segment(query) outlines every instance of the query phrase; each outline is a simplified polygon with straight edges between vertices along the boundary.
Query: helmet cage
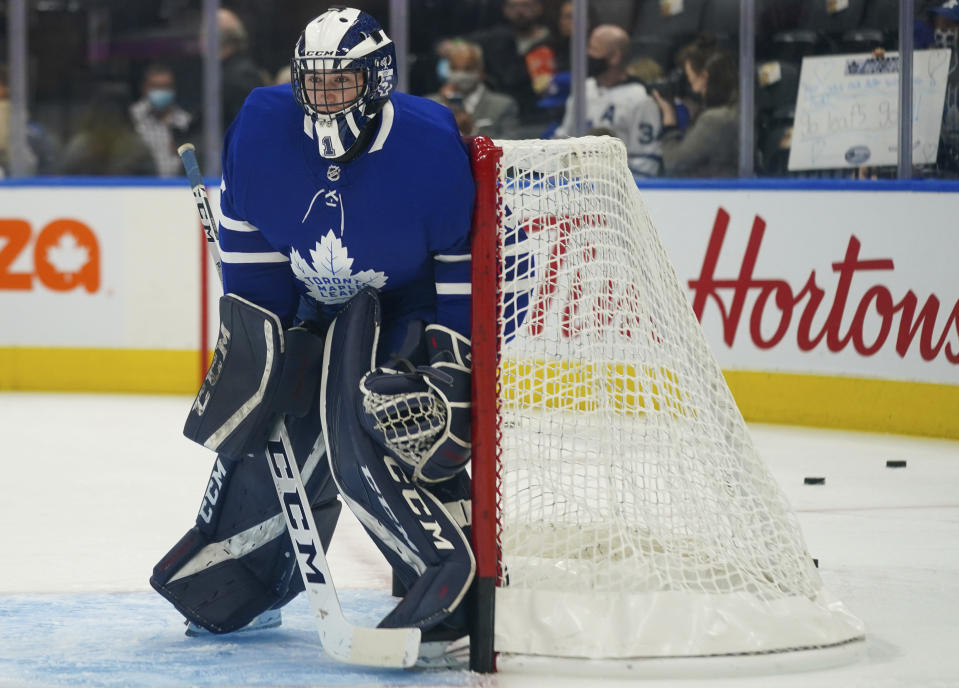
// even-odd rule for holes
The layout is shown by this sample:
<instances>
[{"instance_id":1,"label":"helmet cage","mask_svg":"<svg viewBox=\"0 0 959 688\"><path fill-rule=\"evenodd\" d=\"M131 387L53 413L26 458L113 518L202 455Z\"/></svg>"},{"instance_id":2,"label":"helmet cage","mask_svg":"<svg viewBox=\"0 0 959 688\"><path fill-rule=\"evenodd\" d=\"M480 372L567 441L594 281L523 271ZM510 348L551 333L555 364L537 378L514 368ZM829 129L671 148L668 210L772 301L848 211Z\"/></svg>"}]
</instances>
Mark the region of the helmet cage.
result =
<instances>
[{"instance_id":1,"label":"helmet cage","mask_svg":"<svg viewBox=\"0 0 959 688\"><path fill-rule=\"evenodd\" d=\"M366 114L364 106L370 92L373 72L363 59L356 60L335 58L300 58L294 57L292 61L292 84L296 101L312 116L321 120L332 120L337 115L344 115L352 111L361 109L361 114ZM337 84L338 76L345 76L345 82Z\"/></svg>"},{"instance_id":2,"label":"helmet cage","mask_svg":"<svg viewBox=\"0 0 959 688\"><path fill-rule=\"evenodd\" d=\"M311 22L297 40L291 62L292 89L296 100L311 119L323 157L334 158L344 154L359 140L360 133L370 125L374 116L388 101L395 85L395 47L375 19L366 13L351 8L332 8ZM342 82L343 90L337 94L336 74L338 73L362 75L362 85L352 76Z\"/></svg>"}]
</instances>

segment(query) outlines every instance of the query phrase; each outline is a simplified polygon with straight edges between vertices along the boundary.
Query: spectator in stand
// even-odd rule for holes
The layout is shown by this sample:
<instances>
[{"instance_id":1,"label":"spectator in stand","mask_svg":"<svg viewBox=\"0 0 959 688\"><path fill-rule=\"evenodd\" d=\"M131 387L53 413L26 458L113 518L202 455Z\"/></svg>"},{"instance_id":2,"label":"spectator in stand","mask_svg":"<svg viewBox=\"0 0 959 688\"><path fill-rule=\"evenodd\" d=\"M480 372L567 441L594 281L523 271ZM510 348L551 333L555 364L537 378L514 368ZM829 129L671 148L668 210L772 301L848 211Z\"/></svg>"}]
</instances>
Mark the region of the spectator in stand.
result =
<instances>
[{"instance_id":1,"label":"spectator in stand","mask_svg":"<svg viewBox=\"0 0 959 688\"><path fill-rule=\"evenodd\" d=\"M947 0L939 6L929 10L933 28L933 47L951 49L939 149L937 157L937 169L943 175L952 177L959 176L959 0Z\"/></svg>"},{"instance_id":2,"label":"spectator in stand","mask_svg":"<svg viewBox=\"0 0 959 688\"><path fill-rule=\"evenodd\" d=\"M556 74L542 97L537 103L537 107L543 110L545 125L540 136L542 138L553 138L565 115L566 104L571 92L571 75L569 71L565 71Z\"/></svg>"},{"instance_id":3,"label":"spectator in stand","mask_svg":"<svg viewBox=\"0 0 959 688\"><path fill-rule=\"evenodd\" d=\"M662 163L661 145L659 139L662 127L660 109L643 84L629 77L626 72L629 54L629 35L619 26L607 24L598 26L591 32L587 46L588 74L585 85L587 129L604 128L613 131L626 145L629 167L635 176L650 177L660 174ZM562 122L553 138L562 138L573 135L573 111L570 98L567 102L566 111Z\"/></svg>"},{"instance_id":4,"label":"spectator in stand","mask_svg":"<svg viewBox=\"0 0 959 688\"><path fill-rule=\"evenodd\" d=\"M266 80L261 70L254 62L248 52L248 37L244 25L235 13L226 9L219 9L218 19L220 38L220 56L222 75L222 113L224 130L230 125L250 92L255 88L266 85Z\"/></svg>"},{"instance_id":5,"label":"spectator in stand","mask_svg":"<svg viewBox=\"0 0 959 688\"><path fill-rule=\"evenodd\" d=\"M555 21L556 28L546 43L553 52L554 68L556 73L570 71L570 39L573 23L573 5L572 0L565 0L559 5ZM536 91L542 96L545 90Z\"/></svg>"},{"instance_id":6,"label":"spectator in stand","mask_svg":"<svg viewBox=\"0 0 959 688\"><path fill-rule=\"evenodd\" d=\"M495 138L510 138L517 129L519 109L515 100L507 95L494 92L484 84L483 53L478 44L460 39L452 39L442 48L449 65L448 77L438 93L432 94L430 98L449 107L453 112L462 135L483 135Z\"/></svg>"},{"instance_id":7,"label":"spectator in stand","mask_svg":"<svg viewBox=\"0 0 959 688\"><path fill-rule=\"evenodd\" d=\"M94 89L91 99L80 122L80 129L68 141L61 162L60 173L68 175L156 176L157 168L150 150L134 129L129 114L130 104L126 87L115 83L104 83Z\"/></svg>"},{"instance_id":8,"label":"spectator in stand","mask_svg":"<svg viewBox=\"0 0 959 688\"><path fill-rule=\"evenodd\" d=\"M525 120L536 117L536 94L545 91L555 71L553 51L549 46L550 31L542 22L543 9L541 0L504 0L502 12L508 22L474 34L471 39L479 44L483 52L487 79L492 90L512 96L519 105L521 117Z\"/></svg>"},{"instance_id":9,"label":"spectator in stand","mask_svg":"<svg viewBox=\"0 0 959 688\"><path fill-rule=\"evenodd\" d=\"M555 27L551 30L551 35L546 44L552 50L556 74L567 72L571 70L570 56L570 45L573 28L573 0L563 0L555 9L553 20L551 24ZM617 23L598 20L594 2L589 2L587 9L587 32L601 23ZM538 95L543 95L543 91L537 91Z\"/></svg>"},{"instance_id":10,"label":"spectator in stand","mask_svg":"<svg viewBox=\"0 0 959 688\"><path fill-rule=\"evenodd\" d=\"M692 92L702 97L703 108L684 132L679 129L675 104L667 100L654 88L653 95L661 110L663 127L662 146L665 172L666 176L723 177L738 176L739 136L738 71L730 55L724 51L716 49L711 39L702 38L680 50L677 60L683 67Z\"/></svg>"},{"instance_id":11,"label":"spectator in stand","mask_svg":"<svg viewBox=\"0 0 959 688\"><path fill-rule=\"evenodd\" d=\"M53 172L55 167L55 156L53 143L48 133L40 126L32 122L27 122L27 149L25 153L26 175L49 174ZM9 173L10 155L10 112L11 108L9 86L9 74L6 66L0 63L0 178L6 177Z\"/></svg>"},{"instance_id":12,"label":"spectator in stand","mask_svg":"<svg viewBox=\"0 0 959 688\"><path fill-rule=\"evenodd\" d=\"M130 107L130 114L135 130L150 150L160 177L175 177L183 174L182 165L176 151L177 147L189 138L192 116L176 104L176 91L174 74L171 68L162 64L154 63L147 67L141 86L141 98Z\"/></svg>"}]
</instances>

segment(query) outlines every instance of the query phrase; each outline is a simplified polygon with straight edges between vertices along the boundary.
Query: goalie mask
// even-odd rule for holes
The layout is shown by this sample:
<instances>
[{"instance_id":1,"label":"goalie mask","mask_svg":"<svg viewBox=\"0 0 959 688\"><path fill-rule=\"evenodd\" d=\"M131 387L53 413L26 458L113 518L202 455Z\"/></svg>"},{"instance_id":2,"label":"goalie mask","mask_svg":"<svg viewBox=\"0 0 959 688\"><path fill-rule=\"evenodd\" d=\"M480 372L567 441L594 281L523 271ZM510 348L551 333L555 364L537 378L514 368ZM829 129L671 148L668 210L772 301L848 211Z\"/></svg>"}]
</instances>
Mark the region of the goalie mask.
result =
<instances>
[{"instance_id":1,"label":"goalie mask","mask_svg":"<svg viewBox=\"0 0 959 688\"><path fill-rule=\"evenodd\" d=\"M372 125L375 116L388 100L394 88L396 55L394 46L374 17L356 9L336 7L327 11L310 22L297 41L291 66L293 92L297 101L312 120L320 154L325 158L340 158L356 144L364 129Z\"/></svg>"}]
</instances>

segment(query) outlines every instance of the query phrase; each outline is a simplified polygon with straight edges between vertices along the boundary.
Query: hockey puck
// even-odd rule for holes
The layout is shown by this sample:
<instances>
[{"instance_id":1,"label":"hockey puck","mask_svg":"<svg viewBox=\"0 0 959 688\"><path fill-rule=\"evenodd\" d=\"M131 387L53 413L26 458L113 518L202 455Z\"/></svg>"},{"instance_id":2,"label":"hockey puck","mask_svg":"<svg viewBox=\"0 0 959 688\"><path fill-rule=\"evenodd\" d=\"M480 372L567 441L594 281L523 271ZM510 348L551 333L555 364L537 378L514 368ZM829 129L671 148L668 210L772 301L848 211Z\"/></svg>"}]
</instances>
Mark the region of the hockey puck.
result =
<instances>
[{"instance_id":1,"label":"hockey puck","mask_svg":"<svg viewBox=\"0 0 959 688\"><path fill-rule=\"evenodd\" d=\"M907 462L904 460L886 460L886 468L904 468L907 466Z\"/></svg>"},{"instance_id":2,"label":"hockey puck","mask_svg":"<svg viewBox=\"0 0 959 688\"><path fill-rule=\"evenodd\" d=\"M809 485L820 485L825 484L825 477L804 477L804 484Z\"/></svg>"}]
</instances>

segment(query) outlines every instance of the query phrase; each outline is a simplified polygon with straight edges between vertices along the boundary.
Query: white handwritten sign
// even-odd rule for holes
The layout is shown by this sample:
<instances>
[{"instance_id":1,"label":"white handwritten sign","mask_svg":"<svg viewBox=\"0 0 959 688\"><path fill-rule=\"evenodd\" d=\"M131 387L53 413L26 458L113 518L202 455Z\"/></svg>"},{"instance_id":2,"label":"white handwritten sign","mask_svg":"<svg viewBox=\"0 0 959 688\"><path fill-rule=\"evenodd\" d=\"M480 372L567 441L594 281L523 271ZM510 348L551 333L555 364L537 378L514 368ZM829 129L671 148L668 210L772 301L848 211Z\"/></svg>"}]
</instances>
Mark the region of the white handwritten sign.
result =
<instances>
[{"instance_id":1,"label":"white handwritten sign","mask_svg":"<svg viewBox=\"0 0 959 688\"><path fill-rule=\"evenodd\" d=\"M788 167L790 171L799 170L891 165L897 164L898 141L899 67L898 53L888 53L881 59L867 53L803 58ZM938 145L948 71L950 50L945 49L915 51L913 66L913 162L918 164L935 162Z\"/></svg>"}]
</instances>

